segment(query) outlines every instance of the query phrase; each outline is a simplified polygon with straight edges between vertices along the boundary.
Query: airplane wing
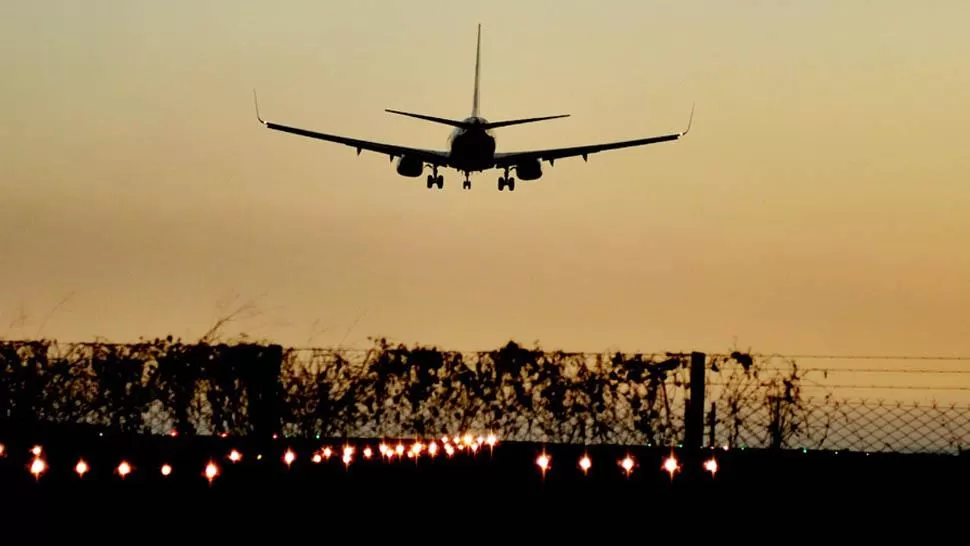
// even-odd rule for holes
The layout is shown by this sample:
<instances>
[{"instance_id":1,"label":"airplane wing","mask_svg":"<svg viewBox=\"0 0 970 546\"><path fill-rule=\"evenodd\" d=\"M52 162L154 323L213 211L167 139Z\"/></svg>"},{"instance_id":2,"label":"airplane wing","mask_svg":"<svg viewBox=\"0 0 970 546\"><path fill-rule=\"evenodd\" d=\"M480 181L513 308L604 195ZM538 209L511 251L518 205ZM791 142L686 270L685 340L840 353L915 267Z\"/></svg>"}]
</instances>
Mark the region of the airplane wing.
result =
<instances>
[{"instance_id":1,"label":"airplane wing","mask_svg":"<svg viewBox=\"0 0 970 546\"><path fill-rule=\"evenodd\" d=\"M502 168L514 165L525 160L546 160L552 162L557 159L580 156L586 161L588 154L611 150L677 140L688 133L692 124L693 106L687 127L684 131L670 134L639 139L608 143L549 149L517 152L499 153L495 154L495 166Z\"/></svg>"},{"instance_id":2,"label":"airplane wing","mask_svg":"<svg viewBox=\"0 0 970 546\"><path fill-rule=\"evenodd\" d=\"M358 156L364 150L387 155L393 158L407 155L437 166L448 166L448 152L415 148L404 146L374 142L318 132L265 121L260 116L257 102L256 104L256 113L258 121L266 127L271 129L316 139L343 144L357 149ZM254 103L256 98L254 91Z\"/></svg>"}]
</instances>

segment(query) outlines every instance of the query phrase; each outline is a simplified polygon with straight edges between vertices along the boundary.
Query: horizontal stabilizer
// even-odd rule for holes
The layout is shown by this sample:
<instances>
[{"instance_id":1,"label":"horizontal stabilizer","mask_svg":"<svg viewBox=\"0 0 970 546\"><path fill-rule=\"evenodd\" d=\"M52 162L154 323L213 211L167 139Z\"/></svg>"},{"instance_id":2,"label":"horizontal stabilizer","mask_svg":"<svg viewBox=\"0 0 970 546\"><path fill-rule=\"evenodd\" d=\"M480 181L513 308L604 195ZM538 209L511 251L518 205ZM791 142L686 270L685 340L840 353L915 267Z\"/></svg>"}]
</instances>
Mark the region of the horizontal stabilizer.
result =
<instances>
[{"instance_id":1,"label":"horizontal stabilizer","mask_svg":"<svg viewBox=\"0 0 970 546\"><path fill-rule=\"evenodd\" d=\"M463 128L468 126L468 124L462 121L430 116L421 114L411 113L388 109L385 109L386 112L415 118L456 127Z\"/></svg>"},{"instance_id":2,"label":"horizontal stabilizer","mask_svg":"<svg viewBox=\"0 0 970 546\"><path fill-rule=\"evenodd\" d=\"M447 125L460 128L478 128L486 130L515 125L568 117L571 116L569 114L499 121L497 122L471 123L461 120L454 120L421 114L405 112L391 109L385 109L386 112Z\"/></svg>"},{"instance_id":3,"label":"horizontal stabilizer","mask_svg":"<svg viewBox=\"0 0 970 546\"><path fill-rule=\"evenodd\" d=\"M491 129L515 125L535 122L561 118L568 117L571 115L567 114L562 114L564 115L559 115L540 117L509 120L494 122L489 122L482 125L487 129Z\"/></svg>"}]
</instances>

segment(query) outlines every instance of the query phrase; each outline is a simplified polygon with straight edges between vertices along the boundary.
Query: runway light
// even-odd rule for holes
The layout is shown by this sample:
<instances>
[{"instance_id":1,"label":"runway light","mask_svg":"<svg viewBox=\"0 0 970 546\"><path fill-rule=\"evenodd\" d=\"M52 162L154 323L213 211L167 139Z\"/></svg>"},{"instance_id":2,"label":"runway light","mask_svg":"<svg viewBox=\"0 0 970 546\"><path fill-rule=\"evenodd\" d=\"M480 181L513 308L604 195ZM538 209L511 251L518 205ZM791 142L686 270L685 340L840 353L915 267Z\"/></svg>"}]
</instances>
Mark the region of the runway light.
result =
<instances>
[{"instance_id":1,"label":"runway light","mask_svg":"<svg viewBox=\"0 0 970 546\"><path fill-rule=\"evenodd\" d=\"M167 477L172 473L172 469L171 465L167 464L163 464L160 469L162 476Z\"/></svg>"},{"instance_id":2,"label":"runway light","mask_svg":"<svg viewBox=\"0 0 970 546\"><path fill-rule=\"evenodd\" d=\"M229 454L229 459L234 463L235 463L241 460L242 456L240 452L239 452L235 449L233 449Z\"/></svg>"},{"instance_id":3,"label":"runway light","mask_svg":"<svg viewBox=\"0 0 970 546\"><path fill-rule=\"evenodd\" d=\"M322 452L323 456L325 459L329 459L332 455L332 449L329 447L325 447Z\"/></svg>"},{"instance_id":4,"label":"runway light","mask_svg":"<svg viewBox=\"0 0 970 546\"><path fill-rule=\"evenodd\" d=\"M436 442L433 441L429 444L428 449L429 454L433 459L437 454L438 450L438 446Z\"/></svg>"},{"instance_id":5,"label":"runway light","mask_svg":"<svg viewBox=\"0 0 970 546\"><path fill-rule=\"evenodd\" d=\"M635 462L632 457L626 456L621 462L620 460L620 465L623 469L628 478L630 474L635 465Z\"/></svg>"},{"instance_id":6,"label":"runway light","mask_svg":"<svg viewBox=\"0 0 970 546\"><path fill-rule=\"evenodd\" d=\"M47 465L45 461L41 458L37 456L32 462L30 466L30 471L35 477L35 479L39 479L40 475L47 470Z\"/></svg>"},{"instance_id":7,"label":"runway light","mask_svg":"<svg viewBox=\"0 0 970 546\"><path fill-rule=\"evenodd\" d=\"M369 447L365 447L363 451L363 455L365 459L371 459L373 455L373 453L372 448L368 446Z\"/></svg>"},{"instance_id":8,"label":"runway light","mask_svg":"<svg viewBox=\"0 0 970 546\"><path fill-rule=\"evenodd\" d=\"M78 461L75 467L76 473L83 479L84 474L88 472L89 468L86 462L82 459Z\"/></svg>"},{"instance_id":9,"label":"runway light","mask_svg":"<svg viewBox=\"0 0 970 546\"><path fill-rule=\"evenodd\" d=\"M283 457L283 459L288 468L289 468L296 458L295 453L291 449L287 449Z\"/></svg>"},{"instance_id":10,"label":"runway light","mask_svg":"<svg viewBox=\"0 0 970 546\"><path fill-rule=\"evenodd\" d=\"M219 475L219 468L215 463L210 461L207 465L204 473L211 486L212 481Z\"/></svg>"},{"instance_id":11,"label":"runway light","mask_svg":"<svg viewBox=\"0 0 970 546\"><path fill-rule=\"evenodd\" d=\"M130 464L123 460L119 465L116 470L120 477L123 479L129 474L130 474L132 470Z\"/></svg>"},{"instance_id":12,"label":"runway light","mask_svg":"<svg viewBox=\"0 0 970 546\"><path fill-rule=\"evenodd\" d=\"M4 457L5 455L5 448L4 444L0 444L0 458Z\"/></svg>"},{"instance_id":13,"label":"runway light","mask_svg":"<svg viewBox=\"0 0 970 546\"><path fill-rule=\"evenodd\" d=\"M324 459L320 453L315 453L312 458L312 462L318 464Z\"/></svg>"},{"instance_id":14,"label":"runway light","mask_svg":"<svg viewBox=\"0 0 970 546\"><path fill-rule=\"evenodd\" d=\"M718 464L715 458L711 458L704 463L704 468L714 476L718 470Z\"/></svg>"},{"instance_id":15,"label":"runway light","mask_svg":"<svg viewBox=\"0 0 970 546\"><path fill-rule=\"evenodd\" d=\"M549 468L551 463L550 457L544 452L540 454L536 461L536 463L539 467L541 471L544 480L545 475Z\"/></svg>"},{"instance_id":16,"label":"runway light","mask_svg":"<svg viewBox=\"0 0 970 546\"><path fill-rule=\"evenodd\" d=\"M584 454L581 458L579 462L579 466L586 476L591 467L591 460L589 456Z\"/></svg>"},{"instance_id":17,"label":"runway light","mask_svg":"<svg viewBox=\"0 0 970 546\"><path fill-rule=\"evenodd\" d=\"M31 453L36 457L40 457L43 451L41 446L40 445L36 445L31 449Z\"/></svg>"},{"instance_id":18,"label":"runway light","mask_svg":"<svg viewBox=\"0 0 970 546\"><path fill-rule=\"evenodd\" d=\"M676 458L672 455L665 459L663 466L663 469L668 472L672 480L675 471L676 473L679 469L679 464Z\"/></svg>"}]
</instances>

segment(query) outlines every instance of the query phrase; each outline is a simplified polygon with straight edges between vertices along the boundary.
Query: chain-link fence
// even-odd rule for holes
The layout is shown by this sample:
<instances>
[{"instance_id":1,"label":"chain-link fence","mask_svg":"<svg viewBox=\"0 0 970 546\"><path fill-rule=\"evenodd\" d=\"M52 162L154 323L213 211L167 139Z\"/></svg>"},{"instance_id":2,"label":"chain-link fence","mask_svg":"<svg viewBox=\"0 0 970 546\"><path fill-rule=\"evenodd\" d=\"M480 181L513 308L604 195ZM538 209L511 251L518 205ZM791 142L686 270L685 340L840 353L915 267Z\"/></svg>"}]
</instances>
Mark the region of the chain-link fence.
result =
<instances>
[{"instance_id":1,"label":"chain-link fence","mask_svg":"<svg viewBox=\"0 0 970 546\"><path fill-rule=\"evenodd\" d=\"M0 342L0 419L27 427L37 422L104 427L122 432L242 435L280 433L293 436L352 437L400 437L454 434L471 430L494 432L504 440L597 444L677 445L684 441L690 355L669 353L648 355L545 352L511 343L494 351L458 352L392 345L380 339L367 350L294 349L254 344L219 345L187 344L166 339L136 344L87 343L63 345L47 341ZM961 451L970 441L970 411L962 405L845 401L810 378L794 362L736 353L706 357L704 445L760 448L948 452Z\"/></svg>"}]
</instances>

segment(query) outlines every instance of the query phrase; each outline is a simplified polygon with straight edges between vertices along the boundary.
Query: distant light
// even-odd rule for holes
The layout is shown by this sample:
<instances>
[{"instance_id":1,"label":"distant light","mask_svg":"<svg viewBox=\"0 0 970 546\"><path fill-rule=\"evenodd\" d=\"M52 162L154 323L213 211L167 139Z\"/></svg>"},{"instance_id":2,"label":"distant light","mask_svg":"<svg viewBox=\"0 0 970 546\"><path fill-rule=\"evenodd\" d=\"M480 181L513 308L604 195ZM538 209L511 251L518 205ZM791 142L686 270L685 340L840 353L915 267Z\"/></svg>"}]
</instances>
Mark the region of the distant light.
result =
<instances>
[{"instance_id":1,"label":"distant light","mask_svg":"<svg viewBox=\"0 0 970 546\"><path fill-rule=\"evenodd\" d=\"M634 461L631 456L627 456L619 463L628 477L632 471L634 467Z\"/></svg>"},{"instance_id":2,"label":"distant light","mask_svg":"<svg viewBox=\"0 0 970 546\"><path fill-rule=\"evenodd\" d=\"M672 479L675 472L679 470L679 464L676 458L672 455L665 459L663 469L669 473Z\"/></svg>"},{"instance_id":3,"label":"distant light","mask_svg":"<svg viewBox=\"0 0 970 546\"><path fill-rule=\"evenodd\" d=\"M168 464L163 464L161 468L161 474L166 477L170 475L172 472L172 467Z\"/></svg>"},{"instance_id":4,"label":"distant light","mask_svg":"<svg viewBox=\"0 0 970 546\"><path fill-rule=\"evenodd\" d=\"M714 476L718 470L718 465L717 461L713 458L711 458L704 463L704 468Z\"/></svg>"},{"instance_id":5,"label":"distant light","mask_svg":"<svg viewBox=\"0 0 970 546\"><path fill-rule=\"evenodd\" d=\"M88 472L89 468L86 462L82 459L78 461L75 467L75 470L78 475L83 478L83 475Z\"/></svg>"},{"instance_id":6,"label":"distant light","mask_svg":"<svg viewBox=\"0 0 970 546\"><path fill-rule=\"evenodd\" d=\"M47 464L42 458L38 457L32 461L30 468L30 472L37 478L47 470Z\"/></svg>"},{"instance_id":7,"label":"distant light","mask_svg":"<svg viewBox=\"0 0 970 546\"><path fill-rule=\"evenodd\" d=\"M537 458L536 463L539 467L544 479L544 477L550 465L551 461L550 457L544 452Z\"/></svg>"},{"instance_id":8,"label":"distant light","mask_svg":"<svg viewBox=\"0 0 970 546\"><path fill-rule=\"evenodd\" d=\"M205 469L205 476L208 480L210 485L214 479L218 476L219 472L219 468L215 463L210 461L207 465Z\"/></svg>"}]
</instances>

